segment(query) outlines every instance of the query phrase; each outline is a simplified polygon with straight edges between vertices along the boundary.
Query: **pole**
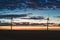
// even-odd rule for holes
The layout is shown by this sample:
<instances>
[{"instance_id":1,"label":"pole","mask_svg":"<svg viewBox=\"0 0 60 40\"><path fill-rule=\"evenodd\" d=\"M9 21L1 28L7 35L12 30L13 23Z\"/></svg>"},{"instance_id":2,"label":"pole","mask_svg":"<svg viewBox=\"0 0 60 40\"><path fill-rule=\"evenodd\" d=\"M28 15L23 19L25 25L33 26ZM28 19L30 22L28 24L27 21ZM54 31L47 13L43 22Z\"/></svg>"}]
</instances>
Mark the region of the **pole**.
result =
<instances>
[{"instance_id":1,"label":"pole","mask_svg":"<svg viewBox=\"0 0 60 40\"><path fill-rule=\"evenodd\" d=\"M12 17L11 19L11 31L12 29Z\"/></svg>"},{"instance_id":2,"label":"pole","mask_svg":"<svg viewBox=\"0 0 60 40\"><path fill-rule=\"evenodd\" d=\"M49 22L49 18L47 18L47 32L48 30Z\"/></svg>"}]
</instances>

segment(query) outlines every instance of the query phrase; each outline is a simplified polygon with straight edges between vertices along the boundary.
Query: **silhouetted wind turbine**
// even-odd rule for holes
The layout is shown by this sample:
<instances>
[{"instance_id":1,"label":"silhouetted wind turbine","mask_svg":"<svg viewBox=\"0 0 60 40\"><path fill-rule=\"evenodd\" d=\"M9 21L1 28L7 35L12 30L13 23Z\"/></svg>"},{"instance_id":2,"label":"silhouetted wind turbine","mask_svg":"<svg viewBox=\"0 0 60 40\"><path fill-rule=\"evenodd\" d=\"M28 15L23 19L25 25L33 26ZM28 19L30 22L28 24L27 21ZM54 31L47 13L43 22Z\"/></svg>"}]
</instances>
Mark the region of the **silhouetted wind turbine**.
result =
<instances>
[{"instance_id":1,"label":"silhouetted wind turbine","mask_svg":"<svg viewBox=\"0 0 60 40\"><path fill-rule=\"evenodd\" d=\"M13 26L13 19L14 17L10 17L11 18L11 30L12 30L12 26ZM27 14L27 15L31 15L32 13ZM22 16L25 17L26 15L23 16L23 13L22 16L20 16L21 18ZM17 16L16 18L18 18Z\"/></svg>"},{"instance_id":2,"label":"silhouetted wind turbine","mask_svg":"<svg viewBox=\"0 0 60 40\"><path fill-rule=\"evenodd\" d=\"M47 22L47 30L48 32L49 23L49 19L50 21L49 17L49 13L48 15Z\"/></svg>"},{"instance_id":3,"label":"silhouetted wind turbine","mask_svg":"<svg viewBox=\"0 0 60 40\"><path fill-rule=\"evenodd\" d=\"M11 17L11 29L12 31L12 27L13 17Z\"/></svg>"},{"instance_id":4,"label":"silhouetted wind turbine","mask_svg":"<svg viewBox=\"0 0 60 40\"><path fill-rule=\"evenodd\" d=\"M47 29L48 31L49 23L49 16L47 19Z\"/></svg>"}]
</instances>

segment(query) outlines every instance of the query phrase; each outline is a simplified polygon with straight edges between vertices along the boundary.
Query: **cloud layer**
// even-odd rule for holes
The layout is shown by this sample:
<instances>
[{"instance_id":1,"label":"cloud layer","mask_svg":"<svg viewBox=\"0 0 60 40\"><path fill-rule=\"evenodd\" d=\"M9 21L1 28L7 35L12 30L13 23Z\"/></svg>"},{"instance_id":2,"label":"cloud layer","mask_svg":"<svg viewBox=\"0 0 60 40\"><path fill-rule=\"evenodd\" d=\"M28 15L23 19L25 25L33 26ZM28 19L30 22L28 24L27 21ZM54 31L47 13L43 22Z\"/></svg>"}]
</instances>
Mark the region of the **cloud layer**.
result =
<instances>
[{"instance_id":1,"label":"cloud layer","mask_svg":"<svg viewBox=\"0 0 60 40\"><path fill-rule=\"evenodd\" d=\"M25 18L24 17L20 19L31 19L37 20L41 19L40 20L45 18L41 16L40 16L31 16L33 17Z\"/></svg>"},{"instance_id":2,"label":"cloud layer","mask_svg":"<svg viewBox=\"0 0 60 40\"><path fill-rule=\"evenodd\" d=\"M30 14L23 14L17 15L11 14L13 15L0 15L0 18L13 18L24 17L28 16Z\"/></svg>"},{"instance_id":3,"label":"cloud layer","mask_svg":"<svg viewBox=\"0 0 60 40\"><path fill-rule=\"evenodd\" d=\"M60 8L60 1L56 0L0 0L0 9L3 10L1 9L6 9L13 10L17 8L20 9L32 8L33 9L41 9L46 8L46 9L50 8L57 9L55 8Z\"/></svg>"},{"instance_id":4,"label":"cloud layer","mask_svg":"<svg viewBox=\"0 0 60 40\"><path fill-rule=\"evenodd\" d=\"M56 18L60 18L60 16L55 16Z\"/></svg>"}]
</instances>

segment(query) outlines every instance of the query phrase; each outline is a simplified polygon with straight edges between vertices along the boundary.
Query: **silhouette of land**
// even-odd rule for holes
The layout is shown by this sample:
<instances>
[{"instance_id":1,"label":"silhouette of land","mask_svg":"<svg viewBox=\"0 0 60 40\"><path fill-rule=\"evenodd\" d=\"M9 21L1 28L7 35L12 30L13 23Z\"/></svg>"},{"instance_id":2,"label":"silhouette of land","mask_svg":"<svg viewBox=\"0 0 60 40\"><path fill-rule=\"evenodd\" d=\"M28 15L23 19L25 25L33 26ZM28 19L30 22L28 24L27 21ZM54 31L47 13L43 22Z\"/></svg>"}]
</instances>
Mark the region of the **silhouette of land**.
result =
<instances>
[{"instance_id":1,"label":"silhouette of land","mask_svg":"<svg viewBox=\"0 0 60 40\"><path fill-rule=\"evenodd\" d=\"M48 39L46 40L50 39L54 39L52 40L58 39L56 40L60 39L60 31L35 31L29 30L31 31L27 30L20 31L22 30L18 31L0 31L0 40L22 40L20 39L25 40L43 40Z\"/></svg>"}]
</instances>

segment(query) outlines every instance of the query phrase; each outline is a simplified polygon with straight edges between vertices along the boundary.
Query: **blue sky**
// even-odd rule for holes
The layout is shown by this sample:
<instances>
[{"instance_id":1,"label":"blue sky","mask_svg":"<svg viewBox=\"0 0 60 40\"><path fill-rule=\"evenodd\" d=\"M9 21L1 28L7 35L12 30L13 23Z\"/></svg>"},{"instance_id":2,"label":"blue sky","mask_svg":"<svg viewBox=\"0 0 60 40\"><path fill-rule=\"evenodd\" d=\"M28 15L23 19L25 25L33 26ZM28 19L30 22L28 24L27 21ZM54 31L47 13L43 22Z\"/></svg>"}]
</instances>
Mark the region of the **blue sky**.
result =
<instances>
[{"instance_id":1,"label":"blue sky","mask_svg":"<svg viewBox=\"0 0 60 40\"><path fill-rule=\"evenodd\" d=\"M15 14L18 14L19 15L19 14L29 14L29 13L32 13L31 16L43 16L44 18L47 19L48 16L49 16L50 20L57 20L57 21L60 21L60 9L59 8L60 8L60 4L59 3L60 3L60 1L59 0L56 0L54 1L54 0L32 0L32 1L30 0L29 2L28 0L14 0L13 2L12 0L0 0L0 15L10 15L10 14L14 14L15 15ZM46 9L43 10L38 10L39 8L43 7L43 8L46 8ZM52 9L54 8L55 10L50 10L48 9L50 7ZM32 9L34 9L33 11ZM50 6L49 5L50 5ZM47 8L46 7L47 7ZM48 9L48 10L47 9ZM57 9L57 10L56 9ZM59 16L59 17L58 16Z\"/></svg>"},{"instance_id":2,"label":"blue sky","mask_svg":"<svg viewBox=\"0 0 60 40\"><path fill-rule=\"evenodd\" d=\"M60 18L56 16L60 16L60 10L39 10L35 9L37 10L28 9L25 11L26 10L21 10L17 9L12 11L10 10L1 11L2 14L0 15L4 14L2 15L6 15L10 14L8 15L12 14L16 15L14 14L27 14L32 13L31 17L32 16L41 16L45 17L45 20L49 15L51 21L52 20L60 20Z\"/></svg>"}]
</instances>

